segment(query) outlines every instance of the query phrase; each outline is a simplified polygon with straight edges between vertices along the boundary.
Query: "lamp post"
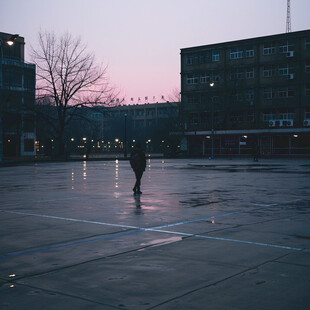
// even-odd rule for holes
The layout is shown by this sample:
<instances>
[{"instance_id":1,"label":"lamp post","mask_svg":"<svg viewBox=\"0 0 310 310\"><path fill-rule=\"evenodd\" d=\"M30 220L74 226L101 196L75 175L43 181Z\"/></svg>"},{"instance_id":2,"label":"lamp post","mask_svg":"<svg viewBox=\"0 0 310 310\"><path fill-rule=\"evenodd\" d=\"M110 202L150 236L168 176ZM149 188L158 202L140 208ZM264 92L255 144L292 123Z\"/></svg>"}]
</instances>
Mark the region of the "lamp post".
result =
<instances>
[{"instance_id":1,"label":"lamp post","mask_svg":"<svg viewBox=\"0 0 310 310\"><path fill-rule=\"evenodd\" d=\"M212 98L212 103L211 120L211 159L214 159L214 104L213 95ZM210 84L211 90L214 87L215 83L213 82L211 82Z\"/></svg>"},{"instance_id":2,"label":"lamp post","mask_svg":"<svg viewBox=\"0 0 310 310\"><path fill-rule=\"evenodd\" d=\"M0 54L1 58L0 63L0 108L1 110L1 105L3 108L3 101L2 103L3 93L3 57L3 43L5 43L10 46L12 46L13 45L15 40L18 36L19 35L12 35L8 40L4 41L0 38ZM3 160L3 135L2 116L2 111L0 110L0 164Z\"/></svg>"},{"instance_id":3,"label":"lamp post","mask_svg":"<svg viewBox=\"0 0 310 310\"><path fill-rule=\"evenodd\" d=\"M125 113L124 116L124 157L127 158L127 113Z\"/></svg>"}]
</instances>

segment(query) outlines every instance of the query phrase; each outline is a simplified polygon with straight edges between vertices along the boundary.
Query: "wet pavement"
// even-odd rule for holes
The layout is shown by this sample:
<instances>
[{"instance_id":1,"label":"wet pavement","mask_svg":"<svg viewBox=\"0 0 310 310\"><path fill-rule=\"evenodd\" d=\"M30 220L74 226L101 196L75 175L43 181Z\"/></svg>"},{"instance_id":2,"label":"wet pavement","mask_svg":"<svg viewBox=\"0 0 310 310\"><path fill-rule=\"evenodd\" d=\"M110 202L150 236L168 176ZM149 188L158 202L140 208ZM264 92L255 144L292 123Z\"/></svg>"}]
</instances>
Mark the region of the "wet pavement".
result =
<instances>
[{"instance_id":1,"label":"wet pavement","mask_svg":"<svg viewBox=\"0 0 310 310\"><path fill-rule=\"evenodd\" d=\"M142 179L142 196L132 196L134 177L127 160L32 164L0 168L0 309L146 309L248 309L310 309L310 160L262 160L256 163L249 160L154 159L148 161L146 171Z\"/></svg>"}]
</instances>

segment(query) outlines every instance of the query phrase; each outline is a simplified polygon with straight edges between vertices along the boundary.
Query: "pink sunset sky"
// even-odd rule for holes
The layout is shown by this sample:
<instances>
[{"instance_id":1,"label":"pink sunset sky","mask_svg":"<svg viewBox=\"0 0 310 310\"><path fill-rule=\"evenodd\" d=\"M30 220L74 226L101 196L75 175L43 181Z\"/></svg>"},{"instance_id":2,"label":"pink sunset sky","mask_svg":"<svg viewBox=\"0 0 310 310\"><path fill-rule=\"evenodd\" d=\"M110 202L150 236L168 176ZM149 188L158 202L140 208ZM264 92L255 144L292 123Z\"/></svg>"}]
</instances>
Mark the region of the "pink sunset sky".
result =
<instances>
[{"instance_id":1,"label":"pink sunset sky","mask_svg":"<svg viewBox=\"0 0 310 310\"><path fill-rule=\"evenodd\" d=\"M38 31L52 31L59 35L68 32L75 36L80 36L89 49L94 52L98 61L108 65L108 72L111 83L120 90L120 98L125 97L127 103L131 103L130 98L134 98L135 104L140 96L142 104L147 96L149 102L160 101L162 96L168 98L175 88L180 89L180 49L188 47L282 33L286 30L286 0L141 0L4 0L0 0L0 32L17 33L25 38L26 46L26 61L31 61L29 56L30 46L36 47ZM292 31L310 29L310 0L291 0L291 19Z\"/></svg>"}]
</instances>

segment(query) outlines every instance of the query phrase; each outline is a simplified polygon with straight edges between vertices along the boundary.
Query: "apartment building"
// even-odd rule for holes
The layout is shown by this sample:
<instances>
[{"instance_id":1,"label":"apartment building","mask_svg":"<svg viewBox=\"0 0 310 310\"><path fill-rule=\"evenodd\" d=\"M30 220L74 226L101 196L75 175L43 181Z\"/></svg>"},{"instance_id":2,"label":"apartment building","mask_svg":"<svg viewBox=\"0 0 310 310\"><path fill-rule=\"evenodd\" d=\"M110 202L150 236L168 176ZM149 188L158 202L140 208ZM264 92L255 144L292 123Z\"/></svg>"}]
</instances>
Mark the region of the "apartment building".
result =
<instances>
[{"instance_id":1,"label":"apartment building","mask_svg":"<svg viewBox=\"0 0 310 310\"><path fill-rule=\"evenodd\" d=\"M35 155L35 119L32 107L35 102L35 65L25 62L24 57L24 50L25 42L23 37L16 35L0 32L0 139L1 157L14 157Z\"/></svg>"},{"instance_id":2,"label":"apartment building","mask_svg":"<svg viewBox=\"0 0 310 310\"><path fill-rule=\"evenodd\" d=\"M182 127L178 134L183 136L183 149L194 155L205 155L250 154L254 148L259 148L262 155L279 155L310 154L310 30L300 31L222 43L181 49L181 87L182 103L180 108Z\"/></svg>"}]
</instances>

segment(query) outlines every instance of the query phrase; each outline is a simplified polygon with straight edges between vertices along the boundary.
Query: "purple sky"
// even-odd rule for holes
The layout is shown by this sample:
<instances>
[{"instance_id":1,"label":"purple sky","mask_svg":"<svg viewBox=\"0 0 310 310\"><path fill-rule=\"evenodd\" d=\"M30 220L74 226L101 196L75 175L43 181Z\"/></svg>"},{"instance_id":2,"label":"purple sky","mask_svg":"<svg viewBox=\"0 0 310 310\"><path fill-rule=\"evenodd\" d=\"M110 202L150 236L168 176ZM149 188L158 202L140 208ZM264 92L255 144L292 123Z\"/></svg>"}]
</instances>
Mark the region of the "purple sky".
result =
<instances>
[{"instance_id":1,"label":"purple sky","mask_svg":"<svg viewBox=\"0 0 310 310\"><path fill-rule=\"evenodd\" d=\"M286 0L141 0L5 0L0 0L0 32L17 33L24 37L26 42L26 60L30 61L28 53L30 45L35 47L37 42L37 35L39 31L53 31L58 34L68 32L75 36L81 36L83 42L87 44L90 51L94 51L98 62L108 63L108 72L112 83L121 90L120 98L124 96L129 104L131 96L136 100L140 97L142 103L147 95L151 103L154 95L156 101L160 101L162 94L167 98L175 88L180 88L180 48L235 40L281 33L285 32L286 26ZM291 18L292 31L310 29L310 0L291 0Z\"/></svg>"}]
</instances>

